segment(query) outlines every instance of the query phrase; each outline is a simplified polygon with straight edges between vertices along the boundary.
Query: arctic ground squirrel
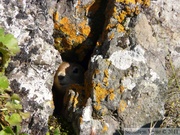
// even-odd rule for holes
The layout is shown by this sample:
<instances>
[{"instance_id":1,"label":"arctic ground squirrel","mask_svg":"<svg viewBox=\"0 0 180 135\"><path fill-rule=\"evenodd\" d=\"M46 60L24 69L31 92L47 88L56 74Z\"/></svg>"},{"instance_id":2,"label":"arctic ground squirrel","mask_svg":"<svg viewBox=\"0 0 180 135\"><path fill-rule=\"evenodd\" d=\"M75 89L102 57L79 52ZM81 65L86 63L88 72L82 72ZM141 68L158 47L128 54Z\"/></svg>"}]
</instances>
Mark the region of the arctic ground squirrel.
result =
<instances>
[{"instance_id":1,"label":"arctic ground squirrel","mask_svg":"<svg viewBox=\"0 0 180 135\"><path fill-rule=\"evenodd\" d=\"M63 62L62 62L59 67L55 75L54 80L54 86L56 90L57 91L62 94L65 94L67 88L72 84L83 84L84 80L84 68L81 66L75 63Z\"/></svg>"},{"instance_id":2,"label":"arctic ground squirrel","mask_svg":"<svg viewBox=\"0 0 180 135\"><path fill-rule=\"evenodd\" d=\"M65 95L67 90L69 89L72 84L80 84L80 85L84 83L84 68L81 66L77 64L73 63L66 62L62 62L59 67L56 73L54 78L53 93L53 97L55 108L54 113L55 115L61 113L63 113L62 112L64 108L63 102L64 98L64 94Z\"/></svg>"}]
</instances>

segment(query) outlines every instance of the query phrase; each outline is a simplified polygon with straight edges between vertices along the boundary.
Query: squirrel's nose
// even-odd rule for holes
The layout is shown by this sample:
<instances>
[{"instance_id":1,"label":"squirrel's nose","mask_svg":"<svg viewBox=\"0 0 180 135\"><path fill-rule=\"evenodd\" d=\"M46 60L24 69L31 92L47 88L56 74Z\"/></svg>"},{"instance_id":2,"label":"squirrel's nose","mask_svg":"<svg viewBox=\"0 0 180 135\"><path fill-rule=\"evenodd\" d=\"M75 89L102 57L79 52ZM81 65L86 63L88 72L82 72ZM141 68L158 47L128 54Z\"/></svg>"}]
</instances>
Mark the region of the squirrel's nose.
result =
<instances>
[{"instance_id":1,"label":"squirrel's nose","mask_svg":"<svg viewBox=\"0 0 180 135\"><path fill-rule=\"evenodd\" d=\"M65 76L61 75L59 75L58 78L59 81L62 81L63 80Z\"/></svg>"}]
</instances>

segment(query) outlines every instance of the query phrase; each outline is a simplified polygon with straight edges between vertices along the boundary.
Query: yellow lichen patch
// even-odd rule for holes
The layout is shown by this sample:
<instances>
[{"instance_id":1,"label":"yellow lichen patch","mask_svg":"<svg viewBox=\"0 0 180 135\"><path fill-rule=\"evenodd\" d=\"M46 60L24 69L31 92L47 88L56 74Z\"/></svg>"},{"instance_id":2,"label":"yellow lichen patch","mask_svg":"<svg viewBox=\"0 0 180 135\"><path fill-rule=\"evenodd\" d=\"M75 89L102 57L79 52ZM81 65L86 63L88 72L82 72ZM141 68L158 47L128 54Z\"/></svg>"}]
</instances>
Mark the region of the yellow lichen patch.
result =
<instances>
[{"instance_id":1,"label":"yellow lichen patch","mask_svg":"<svg viewBox=\"0 0 180 135\"><path fill-rule=\"evenodd\" d=\"M99 104L95 105L94 106L95 111L96 110L100 110L101 109L101 105Z\"/></svg>"},{"instance_id":2,"label":"yellow lichen patch","mask_svg":"<svg viewBox=\"0 0 180 135\"><path fill-rule=\"evenodd\" d=\"M109 77L108 69L104 70L104 75L105 77Z\"/></svg>"},{"instance_id":3,"label":"yellow lichen patch","mask_svg":"<svg viewBox=\"0 0 180 135\"><path fill-rule=\"evenodd\" d=\"M149 7L150 5L150 0L143 0L143 5Z\"/></svg>"},{"instance_id":4,"label":"yellow lichen patch","mask_svg":"<svg viewBox=\"0 0 180 135\"><path fill-rule=\"evenodd\" d=\"M125 7L125 8L128 15L130 15L132 12L131 8L128 6Z\"/></svg>"},{"instance_id":5,"label":"yellow lichen patch","mask_svg":"<svg viewBox=\"0 0 180 135\"><path fill-rule=\"evenodd\" d=\"M61 52L63 52L67 50L70 50L80 44L85 40L86 40L87 36L89 36L89 34L91 30L88 24L87 20L83 20L77 24L73 23L69 18L65 17L64 17L60 20L59 21L58 14L59 13L54 13L54 28L62 34L60 35L64 35L63 36L55 38L55 47Z\"/></svg>"},{"instance_id":6,"label":"yellow lichen patch","mask_svg":"<svg viewBox=\"0 0 180 135\"><path fill-rule=\"evenodd\" d=\"M126 101L122 100L121 100L119 104L118 112L120 113L124 111L126 109L127 105Z\"/></svg>"},{"instance_id":7,"label":"yellow lichen patch","mask_svg":"<svg viewBox=\"0 0 180 135\"><path fill-rule=\"evenodd\" d=\"M102 132L106 132L108 129L108 127L106 123L103 124Z\"/></svg>"},{"instance_id":8,"label":"yellow lichen patch","mask_svg":"<svg viewBox=\"0 0 180 135\"><path fill-rule=\"evenodd\" d=\"M127 14L127 12L126 11L122 11L119 16L118 19L118 20L121 24L122 20L123 22L125 18Z\"/></svg>"},{"instance_id":9,"label":"yellow lichen patch","mask_svg":"<svg viewBox=\"0 0 180 135\"><path fill-rule=\"evenodd\" d=\"M109 99L112 101L112 99L113 101L115 97L114 90L113 89L108 90L110 91Z\"/></svg>"},{"instance_id":10,"label":"yellow lichen patch","mask_svg":"<svg viewBox=\"0 0 180 135\"><path fill-rule=\"evenodd\" d=\"M95 88L94 86L96 100L99 104L101 102L99 101L106 99L104 98L108 95L108 91L104 88L103 89L100 83L99 83L97 84L96 84Z\"/></svg>"},{"instance_id":11,"label":"yellow lichen patch","mask_svg":"<svg viewBox=\"0 0 180 135\"><path fill-rule=\"evenodd\" d=\"M116 18L116 16L118 12L117 13L117 8L115 6L113 9L113 17Z\"/></svg>"},{"instance_id":12,"label":"yellow lichen patch","mask_svg":"<svg viewBox=\"0 0 180 135\"><path fill-rule=\"evenodd\" d=\"M123 25L119 24L117 24L117 31L120 32L124 32L125 31Z\"/></svg>"},{"instance_id":13,"label":"yellow lichen patch","mask_svg":"<svg viewBox=\"0 0 180 135\"><path fill-rule=\"evenodd\" d=\"M127 4L132 4L130 3L135 4L136 2L136 0L116 0L116 2L119 2Z\"/></svg>"},{"instance_id":14,"label":"yellow lichen patch","mask_svg":"<svg viewBox=\"0 0 180 135\"><path fill-rule=\"evenodd\" d=\"M109 97L109 98L111 101L114 100L115 96L114 92L113 94L112 92Z\"/></svg>"},{"instance_id":15,"label":"yellow lichen patch","mask_svg":"<svg viewBox=\"0 0 180 135\"><path fill-rule=\"evenodd\" d=\"M112 40L114 37L114 33L113 33L107 38L110 40Z\"/></svg>"},{"instance_id":16,"label":"yellow lichen patch","mask_svg":"<svg viewBox=\"0 0 180 135\"><path fill-rule=\"evenodd\" d=\"M108 93L108 89L107 91L106 89L102 87L100 83L96 84L94 84L94 88L95 96L97 104L95 107L94 105L95 109L99 110L101 107L102 106L99 106L101 101L105 99L109 92Z\"/></svg>"},{"instance_id":17,"label":"yellow lichen patch","mask_svg":"<svg viewBox=\"0 0 180 135\"><path fill-rule=\"evenodd\" d=\"M107 86L109 85L108 80L108 78L106 76L103 80L103 81L106 87Z\"/></svg>"},{"instance_id":18,"label":"yellow lichen patch","mask_svg":"<svg viewBox=\"0 0 180 135\"><path fill-rule=\"evenodd\" d=\"M140 12L139 8L137 6L135 9L135 13L137 16Z\"/></svg>"},{"instance_id":19,"label":"yellow lichen patch","mask_svg":"<svg viewBox=\"0 0 180 135\"><path fill-rule=\"evenodd\" d=\"M82 21L79 25L78 24L80 33L84 35L84 36L88 36L91 30L89 26L88 24L87 26L87 21L83 20L85 21Z\"/></svg>"},{"instance_id":20,"label":"yellow lichen patch","mask_svg":"<svg viewBox=\"0 0 180 135\"><path fill-rule=\"evenodd\" d=\"M107 68L104 72L104 77L103 81L106 86L110 85L109 84L108 79L109 75L108 70Z\"/></svg>"},{"instance_id":21,"label":"yellow lichen patch","mask_svg":"<svg viewBox=\"0 0 180 135\"><path fill-rule=\"evenodd\" d=\"M125 89L124 86L121 85L120 88L120 93L123 93Z\"/></svg>"},{"instance_id":22,"label":"yellow lichen patch","mask_svg":"<svg viewBox=\"0 0 180 135\"><path fill-rule=\"evenodd\" d=\"M54 22L58 21L59 19L59 17L58 12L54 12L53 14L53 18Z\"/></svg>"},{"instance_id":23,"label":"yellow lichen patch","mask_svg":"<svg viewBox=\"0 0 180 135\"><path fill-rule=\"evenodd\" d=\"M112 30L110 29L116 26L117 25L113 24L109 24L106 26L106 30Z\"/></svg>"}]
</instances>

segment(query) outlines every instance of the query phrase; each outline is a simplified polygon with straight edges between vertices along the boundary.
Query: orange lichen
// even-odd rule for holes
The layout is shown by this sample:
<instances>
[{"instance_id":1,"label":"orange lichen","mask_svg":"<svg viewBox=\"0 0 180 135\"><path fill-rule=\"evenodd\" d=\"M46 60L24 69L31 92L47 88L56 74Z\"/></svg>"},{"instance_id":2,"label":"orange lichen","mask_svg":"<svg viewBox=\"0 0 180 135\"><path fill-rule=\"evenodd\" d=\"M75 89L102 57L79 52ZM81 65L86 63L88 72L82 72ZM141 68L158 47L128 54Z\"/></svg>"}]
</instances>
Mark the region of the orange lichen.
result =
<instances>
[{"instance_id":1,"label":"orange lichen","mask_svg":"<svg viewBox=\"0 0 180 135\"><path fill-rule=\"evenodd\" d=\"M128 6L126 6L125 8L126 10L126 12L129 16L132 12L132 11L130 7Z\"/></svg>"},{"instance_id":2,"label":"orange lichen","mask_svg":"<svg viewBox=\"0 0 180 135\"><path fill-rule=\"evenodd\" d=\"M135 1L137 0L116 0L116 2L122 2L120 3L131 4L129 3L135 4L136 2Z\"/></svg>"},{"instance_id":3,"label":"orange lichen","mask_svg":"<svg viewBox=\"0 0 180 135\"><path fill-rule=\"evenodd\" d=\"M124 32L125 31L123 25L119 24L117 24L117 31L120 32Z\"/></svg>"},{"instance_id":4,"label":"orange lichen","mask_svg":"<svg viewBox=\"0 0 180 135\"><path fill-rule=\"evenodd\" d=\"M115 18L118 12L116 7L114 7L113 10L113 17Z\"/></svg>"},{"instance_id":5,"label":"orange lichen","mask_svg":"<svg viewBox=\"0 0 180 135\"><path fill-rule=\"evenodd\" d=\"M106 91L106 89L102 87L100 83L96 84L94 84L94 88L95 96L97 104L96 106L95 104L94 108L97 110L101 109L100 102L105 99L105 98L108 94L109 93L107 89Z\"/></svg>"},{"instance_id":6,"label":"orange lichen","mask_svg":"<svg viewBox=\"0 0 180 135\"><path fill-rule=\"evenodd\" d=\"M109 90L110 93L109 98L111 101L114 100L115 97L114 90L112 89Z\"/></svg>"},{"instance_id":7,"label":"orange lichen","mask_svg":"<svg viewBox=\"0 0 180 135\"><path fill-rule=\"evenodd\" d=\"M107 68L104 72L104 77L103 81L106 86L110 85L109 84L108 79L109 75L108 70Z\"/></svg>"},{"instance_id":8,"label":"orange lichen","mask_svg":"<svg viewBox=\"0 0 180 135\"><path fill-rule=\"evenodd\" d=\"M104 70L104 75L105 77L109 77L108 69Z\"/></svg>"},{"instance_id":9,"label":"orange lichen","mask_svg":"<svg viewBox=\"0 0 180 135\"><path fill-rule=\"evenodd\" d=\"M88 24L87 26L87 22L85 20L83 21L78 25L79 27L79 29L80 33L84 35L84 36L88 36L90 32L91 29L90 28Z\"/></svg>"},{"instance_id":10,"label":"orange lichen","mask_svg":"<svg viewBox=\"0 0 180 135\"><path fill-rule=\"evenodd\" d=\"M106 26L106 30L110 30L111 28L115 27L115 24L109 24Z\"/></svg>"},{"instance_id":11,"label":"orange lichen","mask_svg":"<svg viewBox=\"0 0 180 135\"><path fill-rule=\"evenodd\" d=\"M143 5L149 7L150 5L150 0L143 0Z\"/></svg>"},{"instance_id":12,"label":"orange lichen","mask_svg":"<svg viewBox=\"0 0 180 135\"><path fill-rule=\"evenodd\" d=\"M125 89L124 86L121 85L120 88L120 93L123 93Z\"/></svg>"},{"instance_id":13,"label":"orange lichen","mask_svg":"<svg viewBox=\"0 0 180 135\"><path fill-rule=\"evenodd\" d=\"M102 87L100 83L99 83L94 86L95 92L95 94L96 100L99 104L101 100L105 99L105 98L108 94L108 90L106 90L106 89Z\"/></svg>"},{"instance_id":14,"label":"orange lichen","mask_svg":"<svg viewBox=\"0 0 180 135\"><path fill-rule=\"evenodd\" d=\"M102 132L106 132L108 129L108 127L106 123L104 123L103 126Z\"/></svg>"},{"instance_id":15,"label":"orange lichen","mask_svg":"<svg viewBox=\"0 0 180 135\"><path fill-rule=\"evenodd\" d=\"M126 109L127 105L126 101L122 100L121 100L119 104L118 113L119 111L119 113L124 111Z\"/></svg>"},{"instance_id":16,"label":"orange lichen","mask_svg":"<svg viewBox=\"0 0 180 135\"><path fill-rule=\"evenodd\" d=\"M80 44L86 39L89 34L91 30L89 25L88 24L87 20L83 20L77 24L73 23L69 18L65 17L64 17L60 20L59 21L58 13L54 13L54 19L55 25L54 23L54 28L62 33L63 33L63 37L57 37L55 40L55 45L57 49L61 52L65 51L66 50L70 50L75 47L79 44ZM63 38L60 40L58 39Z\"/></svg>"},{"instance_id":17,"label":"orange lichen","mask_svg":"<svg viewBox=\"0 0 180 135\"><path fill-rule=\"evenodd\" d=\"M107 85L108 87L109 82L108 84L108 78L105 77L103 80L103 81L106 87Z\"/></svg>"},{"instance_id":18,"label":"orange lichen","mask_svg":"<svg viewBox=\"0 0 180 135\"><path fill-rule=\"evenodd\" d=\"M100 110L101 109L101 105L99 104L95 105L94 106L95 111L96 110Z\"/></svg>"},{"instance_id":19,"label":"orange lichen","mask_svg":"<svg viewBox=\"0 0 180 135\"><path fill-rule=\"evenodd\" d=\"M56 25L56 23L59 19L59 16L58 12L54 12L53 15L53 20L55 23Z\"/></svg>"},{"instance_id":20,"label":"orange lichen","mask_svg":"<svg viewBox=\"0 0 180 135\"><path fill-rule=\"evenodd\" d=\"M112 92L109 97L109 98L111 101L114 100L115 96L114 92L113 94Z\"/></svg>"},{"instance_id":21,"label":"orange lichen","mask_svg":"<svg viewBox=\"0 0 180 135\"><path fill-rule=\"evenodd\" d=\"M137 16L140 12L139 8L137 7L135 7L135 13Z\"/></svg>"},{"instance_id":22,"label":"orange lichen","mask_svg":"<svg viewBox=\"0 0 180 135\"><path fill-rule=\"evenodd\" d=\"M114 33L113 33L109 36L109 40L112 40L114 37Z\"/></svg>"},{"instance_id":23,"label":"orange lichen","mask_svg":"<svg viewBox=\"0 0 180 135\"><path fill-rule=\"evenodd\" d=\"M124 22L125 16L126 18L127 12L126 11L122 11L117 18L117 19L119 22L120 24L123 20Z\"/></svg>"}]
</instances>

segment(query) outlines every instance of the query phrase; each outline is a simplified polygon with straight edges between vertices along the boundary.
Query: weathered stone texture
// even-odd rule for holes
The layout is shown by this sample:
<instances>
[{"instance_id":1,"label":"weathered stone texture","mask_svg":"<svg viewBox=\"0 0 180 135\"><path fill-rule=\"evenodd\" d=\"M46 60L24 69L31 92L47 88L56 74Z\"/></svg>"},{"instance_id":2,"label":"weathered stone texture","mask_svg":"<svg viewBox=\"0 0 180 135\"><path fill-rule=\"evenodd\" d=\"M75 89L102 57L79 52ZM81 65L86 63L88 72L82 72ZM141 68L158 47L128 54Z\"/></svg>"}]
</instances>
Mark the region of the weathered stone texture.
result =
<instances>
[{"instance_id":1,"label":"weathered stone texture","mask_svg":"<svg viewBox=\"0 0 180 135\"><path fill-rule=\"evenodd\" d=\"M24 107L27 104L26 110L32 112L32 116L30 121L30 129L26 129L28 124L23 125L26 132L35 134L39 131L45 134L47 122L43 123L43 119L47 120L48 115L52 112L53 107L51 106L52 96L50 91L53 79L53 74L59 61L58 54L51 45L53 41L52 35L54 26L55 47L60 51L64 59L76 62L80 62L89 61L89 65L85 65L87 69L85 76L85 81L84 86L74 85L67 90L64 99L64 116L73 124L76 134L84 135L89 134L103 135L118 134L120 130L134 131L151 122L161 120L164 116L164 111L165 95L167 91L167 80L165 58L170 52L172 62L176 69L180 68L180 36L180 24L178 23L180 9L179 4L176 0L157 1L127 0L85 0L81 1L77 0L68 1L64 0L59 0L56 6L53 1L46 3L46 1L36 2L37 1L26 2L28 1L10 2L1 2L0 7L0 25L4 27L7 31L13 33L18 39L21 50L20 54L15 57L9 67L9 77L12 83L12 88L17 92L25 94L23 98ZM52 18L53 13L54 24L53 25ZM52 7L57 8L55 12Z\"/></svg>"},{"instance_id":2,"label":"weathered stone texture","mask_svg":"<svg viewBox=\"0 0 180 135\"><path fill-rule=\"evenodd\" d=\"M23 122L22 127L22 132L30 134L39 135L43 135L47 133L48 127L47 123L49 115L53 113L54 108L51 89L52 87L54 74L60 62L60 58L58 52L53 46L54 41L52 36L53 32L53 26L52 13L50 13L54 7L52 0L51 3L47 3L45 0L39 1L24 1L26 0L18 1L6 1L0 0L0 27L4 28L6 32L10 32L12 34L17 38L21 51L18 55L13 58L7 70L8 77L10 81L12 90L21 95L23 107L25 112L27 111L31 113L30 118Z\"/></svg>"},{"instance_id":3,"label":"weathered stone texture","mask_svg":"<svg viewBox=\"0 0 180 135\"><path fill-rule=\"evenodd\" d=\"M88 105L82 110L78 108L73 113L82 112L82 115L79 121L80 127L75 126L77 134L84 134L87 132L93 134L112 134L118 133L119 129L130 131L135 131L145 125L154 121L162 120L164 116L165 93L167 92L167 79L165 63L165 58L168 53L168 49L174 52L175 48L171 46L175 46L179 43L177 33L179 32L176 26L178 9L174 8L173 4L169 1L164 2L160 1L136 1L121 1L118 0L114 1L106 1L107 5L105 13L105 21L104 28L91 57L86 75L85 86L85 93L89 96L88 100L92 100L93 113ZM175 16L172 18L165 15L166 13ZM171 7L175 10L170 11ZM171 24L172 19L175 20ZM171 3L169 8L168 3ZM173 40L171 35L174 35ZM169 12L175 12L175 14ZM112 122L114 126L112 127Z\"/></svg>"}]
</instances>

